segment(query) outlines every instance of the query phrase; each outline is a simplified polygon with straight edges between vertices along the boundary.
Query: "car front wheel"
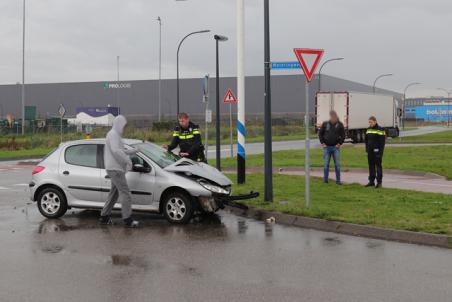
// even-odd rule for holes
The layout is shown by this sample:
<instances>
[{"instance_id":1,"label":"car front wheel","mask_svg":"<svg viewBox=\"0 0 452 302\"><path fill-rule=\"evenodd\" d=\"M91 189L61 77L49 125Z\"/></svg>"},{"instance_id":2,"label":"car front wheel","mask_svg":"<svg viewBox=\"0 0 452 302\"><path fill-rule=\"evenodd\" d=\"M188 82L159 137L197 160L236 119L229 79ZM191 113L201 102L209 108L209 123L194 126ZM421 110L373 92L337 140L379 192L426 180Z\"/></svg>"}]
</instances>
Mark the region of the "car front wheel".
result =
<instances>
[{"instance_id":1,"label":"car front wheel","mask_svg":"<svg viewBox=\"0 0 452 302\"><path fill-rule=\"evenodd\" d=\"M180 192L175 191L170 193L166 195L162 201L163 203L163 213L165 217L168 221L172 223L183 224L188 223L192 216L193 211L193 207L191 199L187 194Z\"/></svg>"},{"instance_id":2,"label":"car front wheel","mask_svg":"<svg viewBox=\"0 0 452 302\"><path fill-rule=\"evenodd\" d=\"M68 207L66 199L63 193L57 188L50 187L44 189L39 193L38 198L37 204L39 210L42 215L48 218L58 218L62 216L66 213Z\"/></svg>"}]
</instances>

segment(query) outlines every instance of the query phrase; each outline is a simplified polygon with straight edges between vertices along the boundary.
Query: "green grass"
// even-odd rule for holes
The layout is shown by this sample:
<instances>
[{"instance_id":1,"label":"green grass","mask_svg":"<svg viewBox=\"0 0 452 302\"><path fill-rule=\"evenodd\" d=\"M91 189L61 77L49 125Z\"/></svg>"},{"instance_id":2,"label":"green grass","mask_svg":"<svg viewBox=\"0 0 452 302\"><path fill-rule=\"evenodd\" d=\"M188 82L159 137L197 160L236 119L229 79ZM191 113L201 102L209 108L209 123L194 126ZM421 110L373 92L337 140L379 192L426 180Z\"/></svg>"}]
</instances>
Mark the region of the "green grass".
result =
<instances>
[{"instance_id":1,"label":"green grass","mask_svg":"<svg viewBox=\"0 0 452 302\"><path fill-rule=\"evenodd\" d=\"M387 141L390 143L452 143L452 130L444 130L446 131L442 131L428 134L406 137L401 137L389 140Z\"/></svg>"},{"instance_id":2,"label":"green grass","mask_svg":"<svg viewBox=\"0 0 452 302\"><path fill-rule=\"evenodd\" d=\"M378 190L371 188L365 188L357 184L338 186L333 183L325 184L318 178L312 178L311 191L311 209L305 209L304 190L304 177L298 176L274 175L274 203L264 203L262 193L259 198L246 201L247 206L291 214L344 222L403 230L452 235L452 196L441 194L392 189L384 189ZM246 185L233 185L234 194L244 194L253 191L263 192L263 174L248 174ZM236 183L235 175L227 175Z\"/></svg>"},{"instance_id":3,"label":"green grass","mask_svg":"<svg viewBox=\"0 0 452 302\"><path fill-rule=\"evenodd\" d=\"M35 149L26 149L11 151L0 150L0 160L5 160L22 159L35 158L39 158L44 156L49 153L52 149L53 148L37 148Z\"/></svg>"},{"instance_id":4,"label":"green grass","mask_svg":"<svg viewBox=\"0 0 452 302\"><path fill-rule=\"evenodd\" d=\"M398 147L386 146L383 161L383 165L385 169L391 169L409 171L430 172L445 176L449 179L452 179L452 146L444 145L436 146ZM367 168L367 156L363 146L348 146L341 149L341 162L342 168ZM273 152L273 167L304 167L304 150L295 150L293 151L281 151ZM264 163L264 159L263 155L248 155L246 161L247 167L263 167ZM312 149L311 162L312 167L323 167L322 149ZM227 168L231 168L236 166L236 160L230 158L222 160L222 167Z\"/></svg>"}]
</instances>

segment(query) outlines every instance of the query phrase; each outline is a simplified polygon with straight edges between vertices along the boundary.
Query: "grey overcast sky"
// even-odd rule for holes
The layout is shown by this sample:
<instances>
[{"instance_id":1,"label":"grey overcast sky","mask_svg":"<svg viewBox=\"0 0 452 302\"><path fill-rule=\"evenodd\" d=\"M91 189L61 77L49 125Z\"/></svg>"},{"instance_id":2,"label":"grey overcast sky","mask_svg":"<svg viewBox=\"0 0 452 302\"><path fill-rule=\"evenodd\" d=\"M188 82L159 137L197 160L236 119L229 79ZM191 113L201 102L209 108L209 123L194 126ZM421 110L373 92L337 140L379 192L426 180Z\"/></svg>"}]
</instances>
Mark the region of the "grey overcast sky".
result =
<instances>
[{"instance_id":1,"label":"grey overcast sky","mask_svg":"<svg viewBox=\"0 0 452 302\"><path fill-rule=\"evenodd\" d=\"M187 32L203 29L211 29L212 33L192 37L184 43L181 53L181 77L201 77L205 74L214 74L215 61L213 33L224 34L231 39L221 45L222 75L235 77L236 67L236 0L127 0L27 0L27 10L26 81L31 83L54 82L99 81L113 80L116 76L116 55L121 57L121 79L127 80L144 79L156 79L158 75L158 29L157 16L161 16L163 23L163 77L174 78L176 71L176 49L179 41ZM410 90L409 96L421 96L442 95L437 87L452 89L452 55L452 41L449 31L452 27L452 1L446 0L271 0L271 26L272 60L295 60L292 49L296 47L324 48L326 52L324 59L341 56L346 58L341 62L335 62L324 69L324 73L364 83L372 83L377 74L394 73L395 77L382 79L378 86L399 91L409 82L418 81L425 84ZM11 84L21 80L22 0L0 0L0 84ZM263 75L263 0L245 0L246 4L246 75Z\"/></svg>"}]
</instances>

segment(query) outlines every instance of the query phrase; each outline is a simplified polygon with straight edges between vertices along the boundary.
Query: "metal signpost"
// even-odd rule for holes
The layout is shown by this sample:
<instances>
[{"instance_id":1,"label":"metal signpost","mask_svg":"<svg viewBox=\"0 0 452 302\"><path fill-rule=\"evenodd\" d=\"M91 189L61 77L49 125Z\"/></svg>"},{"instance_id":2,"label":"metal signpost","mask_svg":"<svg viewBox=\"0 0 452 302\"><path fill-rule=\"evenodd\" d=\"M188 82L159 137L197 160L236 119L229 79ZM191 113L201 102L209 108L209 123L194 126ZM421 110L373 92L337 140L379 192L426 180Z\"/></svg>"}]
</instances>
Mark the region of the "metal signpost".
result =
<instances>
[{"instance_id":1,"label":"metal signpost","mask_svg":"<svg viewBox=\"0 0 452 302\"><path fill-rule=\"evenodd\" d=\"M230 90L229 88L224 97L224 103L229 103L230 129L230 154L232 159L234 157L233 142L233 138L232 111L232 104L238 102L237 98L234 94L231 89Z\"/></svg>"},{"instance_id":2,"label":"metal signpost","mask_svg":"<svg viewBox=\"0 0 452 302\"><path fill-rule=\"evenodd\" d=\"M208 130L208 124L212 122L212 112L209 108L209 75L206 75L203 80L203 101L205 104L205 153L206 161L208 158L208 137L209 139Z\"/></svg>"},{"instance_id":3,"label":"metal signpost","mask_svg":"<svg viewBox=\"0 0 452 302\"><path fill-rule=\"evenodd\" d=\"M305 198L306 208L310 208L310 143L309 132L310 128L309 107L309 84L320 61L324 53L324 49L309 49L295 48L294 51L297 58L305 75L305 99L306 103L305 108L305 128L306 132L305 143ZM314 61L310 68L306 65L306 56L315 56Z\"/></svg>"},{"instance_id":4,"label":"metal signpost","mask_svg":"<svg viewBox=\"0 0 452 302\"><path fill-rule=\"evenodd\" d=\"M64 142L63 141L63 117L65 116L66 110L62 103L61 105L60 103L59 107L58 112L60 116L60 143Z\"/></svg>"}]
</instances>

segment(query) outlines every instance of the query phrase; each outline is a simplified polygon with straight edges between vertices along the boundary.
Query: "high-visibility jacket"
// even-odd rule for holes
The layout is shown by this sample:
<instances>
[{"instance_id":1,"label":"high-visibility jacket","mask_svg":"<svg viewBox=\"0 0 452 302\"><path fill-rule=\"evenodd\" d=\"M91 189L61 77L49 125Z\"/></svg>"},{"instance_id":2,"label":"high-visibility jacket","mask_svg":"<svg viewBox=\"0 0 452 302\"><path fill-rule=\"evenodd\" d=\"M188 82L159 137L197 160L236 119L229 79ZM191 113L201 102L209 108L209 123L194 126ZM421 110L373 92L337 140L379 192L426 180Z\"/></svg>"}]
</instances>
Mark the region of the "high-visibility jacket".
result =
<instances>
[{"instance_id":1,"label":"high-visibility jacket","mask_svg":"<svg viewBox=\"0 0 452 302\"><path fill-rule=\"evenodd\" d=\"M370 152L374 154L381 155L382 155L384 150L386 138L386 133L385 129L376 124L374 127L369 127L366 132L365 138L366 152Z\"/></svg>"},{"instance_id":2,"label":"high-visibility jacket","mask_svg":"<svg viewBox=\"0 0 452 302\"><path fill-rule=\"evenodd\" d=\"M175 127L171 144L168 147L169 152L179 146L180 152L187 153L189 154L188 158L197 161L200 157L200 153L203 153L203 148L200 129L199 131L199 126L191 122L189 122L188 128L183 128L179 125Z\"/></svg>"}]
</instances>

